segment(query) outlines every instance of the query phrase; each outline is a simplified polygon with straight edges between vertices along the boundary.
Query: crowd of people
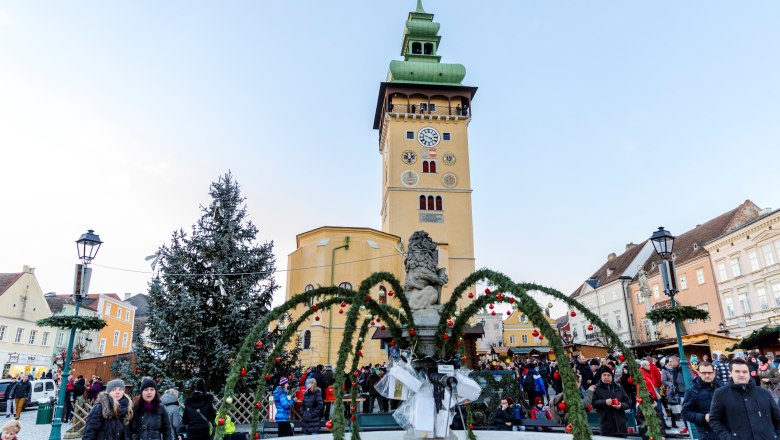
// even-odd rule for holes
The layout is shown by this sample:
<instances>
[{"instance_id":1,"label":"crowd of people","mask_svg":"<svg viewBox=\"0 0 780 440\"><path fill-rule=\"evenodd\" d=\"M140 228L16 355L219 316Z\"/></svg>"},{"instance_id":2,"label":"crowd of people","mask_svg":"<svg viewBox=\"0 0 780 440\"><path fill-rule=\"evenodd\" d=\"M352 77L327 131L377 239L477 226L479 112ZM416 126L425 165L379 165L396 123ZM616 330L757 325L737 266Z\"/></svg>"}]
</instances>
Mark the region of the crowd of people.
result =
<instances>
[{"instance_id":1,"label":"crowd of people","mask_svg":"<svg viewBox=\"0 0 780 440\"><path fill-rule=\"evenodd\" d=\"M480 361L477 369L494 371L512 370L518 382L518 395L503 397L492 421L496 430L522 430L524 416L531 420L550 419L561 425L568 425L568 408L564 403L560 368L570 368L575 375L581 404L589 411L595 411L598 417L600 435L624 436L629 433L626 413L627 409L635 414L640 432L646 431L643 425L644 417L638 404L640 380L644 382L664 431L676 428L683 434L689 433L686 423L696 427L700 439L735 438L769 439L780 438L780 355L770 358L753 352L745 356L721 355L711 361L707 355L700 361L694 355L687 367L691 385L686 387L683 364L678 356L654 357L648 356L637 361L641 377L632 377L623 356L587 359L581 355L566 364L533 359ZM514 396L520 404L514 404Z\"/></svg>"}]
</instances>

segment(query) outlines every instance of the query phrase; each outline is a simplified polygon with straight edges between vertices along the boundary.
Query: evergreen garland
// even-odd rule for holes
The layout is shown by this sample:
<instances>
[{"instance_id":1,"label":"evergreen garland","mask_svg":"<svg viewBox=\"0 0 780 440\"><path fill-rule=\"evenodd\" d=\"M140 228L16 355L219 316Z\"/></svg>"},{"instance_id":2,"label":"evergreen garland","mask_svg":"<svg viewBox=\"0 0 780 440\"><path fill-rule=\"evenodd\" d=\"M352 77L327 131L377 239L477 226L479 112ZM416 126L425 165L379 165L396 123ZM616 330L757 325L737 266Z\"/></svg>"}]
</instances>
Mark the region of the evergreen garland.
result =
<instances>
[{"instance_id":1,"label":"evergreen garland","mask_svg":"<svg viewBox=\"0 0 780 440\"><path fill-rule=\"evenodd\" d=\"M353 359L351 371L357 371L359 367L360 357L357 353L362 351L363 346L370 322L370 318L366 318L361 325L357 343L355 347L355 352ZM357 387L351 387L351 411L354 416L357 412ZM359 429L360 429L359 424L360 419L357 416L352 423L352 440L360 440ZM372 411L371 407L368 411Z\"/></svg>"},{"instance_id":2,"label":"evergreen garland","mask_svg":"<svg viewBox=\"0 0 780 440\"><path fill-rule=\"evenodd\" d=\"M472 411L470 403L467 401L464 406L465 406L467 415L467 419L465 428L467 432L467 436L468 440L477 440L477 438L473 431L473 423L474 423Z\"/></svg>"},{"instance_id":3,"label":"evergreen garland","mask_svg":"<svg viewBox=\"0 0 780 440\"><path fill-rule=\"evenodd\" d=\"M655 324L662 322L682 322L685 320L705 320L709 318L709 312L692 306L687 306L677 305L673 307L665 307L652 310L646 314L646 317Z\"/></svg>"},{"instance_id":4,"label":"evergreen garland","mask_svg":"<svg viewBox=\"0 0 780 440\"><path fill-rule=\"evenodd\" d=\"M90 316L58 315L36 321L36 325L40 327L53 327L63 329L70 329L75 328L80 330L93 331L98 331L104 328L107 324L104 320L98 317Z\"/></svg>"}]
</instances>

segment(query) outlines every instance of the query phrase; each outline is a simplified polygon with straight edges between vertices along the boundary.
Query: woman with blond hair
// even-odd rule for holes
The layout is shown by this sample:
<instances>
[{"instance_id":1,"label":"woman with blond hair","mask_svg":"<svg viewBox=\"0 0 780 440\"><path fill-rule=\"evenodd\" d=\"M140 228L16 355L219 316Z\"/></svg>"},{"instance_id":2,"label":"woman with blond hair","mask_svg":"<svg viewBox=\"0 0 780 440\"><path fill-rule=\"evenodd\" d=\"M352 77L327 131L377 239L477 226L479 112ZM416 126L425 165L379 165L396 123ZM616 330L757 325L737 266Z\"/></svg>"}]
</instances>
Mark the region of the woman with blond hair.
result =
<instances>
[{"instance_id":1,"label":"woman with blond hair","mask_svg":"<svg viewBox=\"0 0 780 440\"><path fill-rule=\"evenodd\" d=\"M302 425L304 434L315 434L319 433L320 427L320 417L323 411L324 404L322 398L321 390L317 386L315 378L311 378L306 381L306 390L303 395L303 401L301 409L302 413Z\"/></svg>"},{"instance_id":2,"label":"woman with blond hair","mask_svg":"<svg viewBox=\"0 0 780 440\"><path fill-rule=\"evenodd\" d=\"M125 383L120 379L115 379L108 382L106 390L99 393L87 418L83 433L82 440L124 440L129 437L129 430L128 426L133 417L133 411L129 397L125 395Z\"/></svg>"}]
</instances>

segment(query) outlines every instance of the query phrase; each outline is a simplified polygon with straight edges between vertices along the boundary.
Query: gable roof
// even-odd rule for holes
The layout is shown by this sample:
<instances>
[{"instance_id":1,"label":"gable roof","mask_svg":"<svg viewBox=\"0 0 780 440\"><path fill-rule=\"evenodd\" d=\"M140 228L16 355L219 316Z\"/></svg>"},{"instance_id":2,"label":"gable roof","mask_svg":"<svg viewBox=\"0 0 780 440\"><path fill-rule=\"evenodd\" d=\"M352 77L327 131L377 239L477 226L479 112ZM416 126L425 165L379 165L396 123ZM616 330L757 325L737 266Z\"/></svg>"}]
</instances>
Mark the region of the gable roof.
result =
<instances>
[{"instance_id":1,"label":"gable roof","mask_svg":"<svg viewBox=\"0 0 780 440\"><path fill-rule=\"evenodd\" d=\"M628 268L631 263L637 256L647 243L647 239L641 243L633 246L620 255L613 258L604 263L596 272L570 295L571 298L576 298L581 294L585 283L594 288L608 284L620 278Z\"/></svg>"},{"instance_id":2,"label":"gable roof","mask_svg":"<svg viewBox=\"0 0 780 440\"><path fill-rule=\"evenodd\" d=\"M0 296L12 286L16 281L20 279L24 272L18 273L0 273Z\"/></svg>"},{"instance_id":3,"label":"gable roof","mask_svg":"<svg viewBox=\"0 0 780 440\"><path fill-rule=\"evenodd\" d=\"M683 233L675 238L673 253L674 262L678 266L694 260L707 253L704 245L720 236L737 229L750 222L760 215L760 209L751 200L747 200L739 206ZM658 273L661 257L654 252L648 260L644 263L643 268L649 276Z\"/></svg>"},{"instance_id":4,"label":"gable roof","mask_svg":"<svg viewBox=\"0 0 780 440\"><path fill-rule=\"evenodd\" d=\"M94 311L97 311L98 301L99 299L93 295L89 295L82 300L81 307L87 308ZM62 304L60 306L60 310L62 309L62 305L67 304L72 304L72 295L64 294L59 294L55 296L47 298L47 302L51 298L55 298L63 300ZM50 302L50 310L52 306ZM51 311L54 312L54 310Z\"/></svg>"},{"instance_id":5,"label":"gable roof","mask_svg":"<svg viewBox=\"0 0 780 440\"><path fill-rule=\"evenodd\" d=\"M138 294L127 299L125 302L130 304L136 307L135 316L136 318L148 316L149 312L149 296L145 294Z\"/></svg>"}]
</instances>

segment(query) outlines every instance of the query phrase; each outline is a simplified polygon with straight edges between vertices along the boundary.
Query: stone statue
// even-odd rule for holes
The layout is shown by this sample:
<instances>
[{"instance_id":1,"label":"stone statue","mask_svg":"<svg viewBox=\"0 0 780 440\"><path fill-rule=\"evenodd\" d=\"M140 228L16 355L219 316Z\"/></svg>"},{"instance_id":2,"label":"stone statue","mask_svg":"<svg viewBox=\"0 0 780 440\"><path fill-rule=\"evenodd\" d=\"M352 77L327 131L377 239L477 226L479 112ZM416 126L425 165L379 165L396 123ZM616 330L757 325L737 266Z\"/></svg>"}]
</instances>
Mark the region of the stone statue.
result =
<instances>
[{"instance_id":1,"label":"stone statue","mask_svg":"<svg viewBox=\"0 0 780 440\"><path fill-rule=\"evenodd\" d=\"M649 286L647 277L647 273L641 266L638 272L638 277L640 285L640 290L642 295L649 298L652 292Z\"/></svg>"},{"instance_id":2,"label":"stone statue","mask_svg":"<svg viewBox=\"0 0 780 440\"><path fill-rule=\"evenodd\" d=\"M448 282L448 278L446 274L446 269L436 267L435 258L436 245L426 231L418 231L413 233L409 240L405 263L406 278L404 288L416 322L420 320L438 322L439 316L439 311L436 306L439 302L442 286Z\"/></svg>"}]
</instances>

